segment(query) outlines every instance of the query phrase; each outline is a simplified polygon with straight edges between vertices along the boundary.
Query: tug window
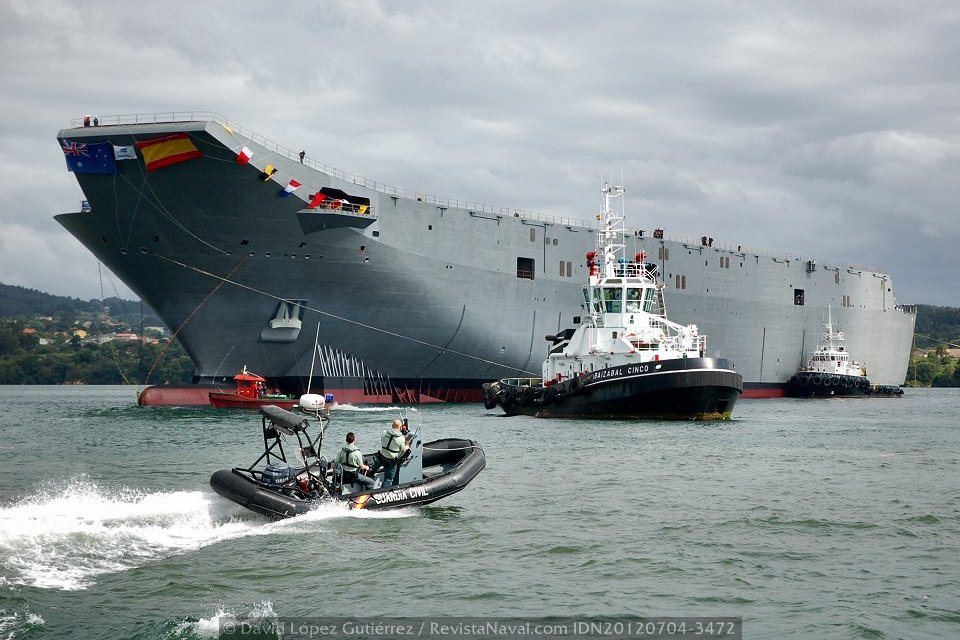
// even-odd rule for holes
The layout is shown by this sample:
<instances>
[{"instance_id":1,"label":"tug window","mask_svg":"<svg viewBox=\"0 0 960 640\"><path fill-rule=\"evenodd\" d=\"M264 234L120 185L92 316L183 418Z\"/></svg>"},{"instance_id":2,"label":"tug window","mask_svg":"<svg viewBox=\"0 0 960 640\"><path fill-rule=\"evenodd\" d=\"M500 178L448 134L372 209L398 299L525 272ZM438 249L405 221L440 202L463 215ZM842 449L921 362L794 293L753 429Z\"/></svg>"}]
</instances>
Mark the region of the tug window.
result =
<instances>
[{"instance_id":1,"label":"tug window","mask_svg":"<svg viewBox=\"0 0 960 640\"><path fill-rule=\"evenodd\" d=\"M605 308L606 313L621 313L622 309L622 288L603 288Z\"/></svg>"},{"instance_id":2,"label":"tug window","mask_svg":"<svg viewBox=\"0 0 960 640\"><path fill-rule=\"evenodd\" d=\"M603 297L601 288L597 287L593 289L593 312L598 313L603 313Z\"/></svg>"},{"instance_id":3,"label":"tug window","mask_svg":"<svg viewBox=\"0 0 960 640\"><path fill-rule=\"evenodd\" d=\"M654 309L655 301L655 291L652 287L645 290L644 301L644 310L648 313L653 313Z\"/></svg>"},{"instance_id":4,"label":"tug window","mask_svg":"<svg viewBox=\"0 0 960 640\"><path fill-rule=\"evenodd\" d=\"M534 280L535 260L530 258L518 257L517 260L517 278Z\"/></svg>"},{"instance_id":5,"label":"tug window","mask_svg":"<svg viewBox=\"0 0 960 640\"><path fill-rule=\"evenodd\" d=\"M641 311L641 303L642 289L635 288L627 289L627 296L625 308L627 313L637 312Z\"/></svg>"}]
</instances>

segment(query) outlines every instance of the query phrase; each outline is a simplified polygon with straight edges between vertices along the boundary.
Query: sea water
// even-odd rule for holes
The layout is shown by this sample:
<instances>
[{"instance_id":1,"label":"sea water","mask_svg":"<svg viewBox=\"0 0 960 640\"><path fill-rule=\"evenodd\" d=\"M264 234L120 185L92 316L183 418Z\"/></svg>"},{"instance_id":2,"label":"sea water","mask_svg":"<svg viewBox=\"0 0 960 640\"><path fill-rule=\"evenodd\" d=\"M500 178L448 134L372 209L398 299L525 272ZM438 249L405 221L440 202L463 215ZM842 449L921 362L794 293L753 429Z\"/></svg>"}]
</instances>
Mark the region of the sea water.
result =
<instances>
[{"instance_id":1,"label":"sea water","mask_svg":"<svg viewBox=\"0 0 960 640\"><path fill-rule=\"evenodd\" d=\"M347 431L356 431L360 448L367 453L401 408L424 438L473 437L486 449L487 467L465 490L430 507L368 514L328 504L300 517L274 523L214 495L207 481L214 470L253 462L263 447L257 413L201 408L140 408L131 387L0 387L0 638L215 638L224 618L254 616L564 616L742 616L744 638L960 638L960 390L908 390L904 398L740 401L730 422L560 421L502 417L475 404L383 408L343 406L334 411L324 450L335 452Z\"/></svg>"}]
</instances>

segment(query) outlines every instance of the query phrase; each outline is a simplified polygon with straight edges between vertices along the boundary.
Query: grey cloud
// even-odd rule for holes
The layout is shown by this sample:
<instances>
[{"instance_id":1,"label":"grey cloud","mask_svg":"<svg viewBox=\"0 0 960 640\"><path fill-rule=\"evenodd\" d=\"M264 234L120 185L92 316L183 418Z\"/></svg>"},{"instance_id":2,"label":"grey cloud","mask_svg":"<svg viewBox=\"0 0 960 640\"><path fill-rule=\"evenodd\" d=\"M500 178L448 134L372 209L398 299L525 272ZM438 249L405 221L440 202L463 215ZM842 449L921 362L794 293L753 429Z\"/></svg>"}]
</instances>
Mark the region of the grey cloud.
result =
<instances>
[{"instance_id":1,"label":"grey cloud","mask_svg":"<svg viewBox=\"0 0 960 640\"><path fill-rule=\"evenodd\" d=\"M712 3L566 3L296 2L268 9L256 2L81 3L9 1L0 5L0 80L5 88L0 99L0 221L3 225L0 281L86 297L100 296L98 264L52 220L52 214L76 208L81 196L58 151L54 134L81 113L128 113L199 109L219 112L286 146L305 149L322 162L412 190L588 219L597 205L600 174L624 172L629 223L696 239L705 232L727 243L874 265L892 273L899 301L960 305L960 290L941 283L958 281L960 266L955 259L960 131L958 70L960 11L951 3L831 3L723 5Z\"/></svg>"}]
</instances>

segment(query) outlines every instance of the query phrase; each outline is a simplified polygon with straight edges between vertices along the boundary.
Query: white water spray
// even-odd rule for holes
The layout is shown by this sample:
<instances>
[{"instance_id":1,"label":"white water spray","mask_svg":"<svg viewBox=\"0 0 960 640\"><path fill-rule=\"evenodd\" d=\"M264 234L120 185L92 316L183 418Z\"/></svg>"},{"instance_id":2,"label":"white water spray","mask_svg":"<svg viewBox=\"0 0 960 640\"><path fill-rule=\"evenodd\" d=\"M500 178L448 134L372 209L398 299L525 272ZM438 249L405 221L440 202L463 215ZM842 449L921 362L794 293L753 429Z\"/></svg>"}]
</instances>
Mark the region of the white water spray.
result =
<instances>
[{"instance_id":1,"label":"white water spray","mask_svg":"<svg viewBox=\"0 0 960 640\"><path fill-rule=\"evenodd\" d=\"M28 585L41 588L76 590L89 587L97 575L135 568L157 560L198 549L221 541L256 535L280 534L289 526L343 517L405 517L416 512L410 511L387 514L349 511L341 504L324 504L309 513L287 520L271 522L254 515L208 491L141 492L130 490L105 490L85 477L67 483L53 494L48 489L0 509L0 563L8 585Z\"/></svg>"}]
</instances>

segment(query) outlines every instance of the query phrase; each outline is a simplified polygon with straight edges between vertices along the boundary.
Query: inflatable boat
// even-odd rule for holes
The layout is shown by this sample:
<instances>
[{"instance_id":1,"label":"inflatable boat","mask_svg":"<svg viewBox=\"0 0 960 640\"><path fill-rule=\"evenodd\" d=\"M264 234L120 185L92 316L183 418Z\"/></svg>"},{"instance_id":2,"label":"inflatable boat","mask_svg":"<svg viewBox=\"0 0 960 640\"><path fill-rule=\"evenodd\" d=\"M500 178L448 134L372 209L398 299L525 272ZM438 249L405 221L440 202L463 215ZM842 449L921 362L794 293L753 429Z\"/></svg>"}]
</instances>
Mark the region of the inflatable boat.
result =
<instances>
[{"instance_id":1,"label":"inflatable boat","mask_svg":"<svg viewBox=\"0 0 960 640\"><path fill-rule=\"evenodd\" d=\"M260 407L264 452L250 467L219 470L212 475L209 483L217 494L253 511L278 519L303 514L325 501L339 501L354 509L390 509L429 504L460 491L486 466L483 448L473 440L452 438L423 443L418 431L407 436L409 451L402 457L398 471L398 485L382 487L383 472L374 473L372 488L356 483L342 483L338 470L320 452L329 417L319 416L319 433L313 438L308 432L311 420L275 406ZM374 456L366 454L363 462L371 466Z\"/></svg>"}]
</instances>

